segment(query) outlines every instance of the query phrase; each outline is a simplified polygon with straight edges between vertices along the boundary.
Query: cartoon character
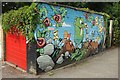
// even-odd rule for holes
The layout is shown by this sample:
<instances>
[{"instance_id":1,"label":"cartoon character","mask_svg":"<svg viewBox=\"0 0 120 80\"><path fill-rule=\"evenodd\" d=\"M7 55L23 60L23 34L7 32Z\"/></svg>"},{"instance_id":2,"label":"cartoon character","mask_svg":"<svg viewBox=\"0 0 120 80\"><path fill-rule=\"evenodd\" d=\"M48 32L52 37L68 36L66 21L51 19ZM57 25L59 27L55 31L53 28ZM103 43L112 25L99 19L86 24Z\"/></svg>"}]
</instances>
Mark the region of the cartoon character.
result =
<instances>
[{"instance_id":1,"label":"cartoon character","mask_svg":"<svg viewBox=\"0 0 120 80\"><path fill-rule=\"evenodd\" d=\"M68 33L65 29L64 34L64 39L62 41L64 44L66 40L70 39L71 34L68 34Z\"/></svg>"},{"instance_id":2,"label":"cartoon character","mask_svg":"<svg viewBox=\"0 0 120 80\"><path fill-rule=\"evenodd\" d=\"M68 34L68 33L65 29L64 34L64 38L62 42L64 43L63 47L65 51L72 52L74 48L74 46L71 40L70 39L71 34Z\"/></svg>"},{"instance_id":3,"label":"cartoon character","mask_svg":"<svg viewBox=\"0 0 120 80\"><path fill-rule=\"evenodd\" d=\"M75 28L75 33L74 40L76 44L77 47L80 43L82 43L84 37L84 33L83 26L84 28L83 19L82 18L76 17L75 20L74 24Z\"/></svg>"},{"instance_id":4,"label":"cartoon character","mask_svg":"<svg viewBox=\"0 0 120 80\"><path fill-rule=\"evenodd\" d=\"M64 54L64 56L67 51L70 53L72 53L74 50L74 46L71 40L66 40L64 44L61 49L57 55L55 59L55 61L57 61L61 55L62 54Z\"/></svg>"},{"instance_id":5,"label":"cartoon character","mask_svg":"<svg viewBox=\"0 0 120 80\"><path fill-rule=\"evenodd\" d=\"M67 40L64 45L65 50L69 52L72 52L74 48L73 43L69 40Z\"/></svg>"}]
</instances>

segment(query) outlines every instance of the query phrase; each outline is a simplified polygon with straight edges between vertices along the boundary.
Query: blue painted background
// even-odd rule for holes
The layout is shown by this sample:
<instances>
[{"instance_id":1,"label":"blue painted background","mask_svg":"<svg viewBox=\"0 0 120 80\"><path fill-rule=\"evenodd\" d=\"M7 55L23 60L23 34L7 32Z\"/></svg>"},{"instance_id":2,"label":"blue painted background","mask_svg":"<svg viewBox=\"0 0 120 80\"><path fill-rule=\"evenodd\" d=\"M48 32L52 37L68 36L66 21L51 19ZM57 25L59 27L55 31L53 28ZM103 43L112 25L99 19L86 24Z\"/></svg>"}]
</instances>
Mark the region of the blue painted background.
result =
<instances>
[{"instance_id":1,"label":"blue painted background","mask_svg":"<svg viewBox=\"0 0 120 80\"><path fill-rule=\"evenodd\" d=\"M40 68L45 71L49 69L49 70L53 69L56 64L58 64L58 65L63 63L68 59L77 61L88 57L97 53L102 50L105 46L106 30L104 26L104 18L102 15L96 14L91 13L79 10L76 10L71 8L65 7L55 6L48 4L42 3L38 3L38 8L40 19L40 25L37 25L37 27L35 31L34 32L34 36L37 43L37 50L36 50L39 55L39 56L37 59L38 65L39 63L39 68ZM59 19L57 18L56 20L55 16L59 17ZM66 33L67 37L66 39L65 35ZM93 22L95 23L93 26ZM40 33L37 33L39 32L40 30ZM39 35L40 34L40 36L36 36ZM88 36L88 37L85 36L89 35ZM87 14L87 18L86 16Z\"/></svg>"},{"instance_id":2,"label":"blue painted background","mask_svg":"<svg viewBox=\"0 0 120 80\"><path fill-rule=\"evenodd\" d=\"M58 32L59 38L63 38L64 34L64 31L67 30L71 35L70 39L73 43L75 46L74 39L74 27L75 29L74 25L75 17L80 17L84 19L84 23L87 23L88 27L88 39L92 39L93 41L98 37L98 33L100 36L100 40L97 42L100 43L100 42L103 38L104 32L100 33L98 32L99 30L98 26L95 26L91 27L92 25L90 21L89 22L85 19L84 14L87 13L83 11L79 11L72 9L68 8L64 8L67 10L67 14L65 15L64 20L62 27L60 27L56 28L55 25L55 21L50 19L51 17L54 13L50 6L52 5L45 4L41 3L43 4L39 4L38 8L41 9L39 8L45 7L47 10L47 15L48 13L47 17L51 20L50 21L52 24L52 26L49 26L55 29L53 30L58 30ZM90 14L90 16L94 17L92 18L98 17L98 24L100 24L100 20L101 18L104 19L102 15L94 14ZM87 41L86 40L85 38L86 32L85 27L84 29L84 37L83 42ZM50 32L50 37L53 38L53 31ZM59 6L55 6L54 5L55 9L59 10L60 7ZM94 31L95 33L94 38L91 34L91 32ZM104 22L103 20L102 26L104 26ZM38 29L40 27L38 24Z\"/></svg>"},{"instance_id":3,"label":"blue painted background","mask_svg":"<svg viewBox=\"0 0 120 80\"><path fill-rule=\"evenodd\" d=\"M74 40L74 23L75 17L80 17L84 19L84 23L87 23L88 27L88 31L89 35L88 33L88 38L94 40L98 35L99 34L100 34L101 39L98 41L99 44L104 34L104 32L100 33L98 33L96 32L99 30L98 26L95 26L91 28L92 25L91 22L89 22L85 19L84 14L87 12L81 11L77 11L73 9L68 8L64 8L67 10L67 13L64 19L64 21L62 27L56 28L55 25L55 21L54 20L50 20L50 21L52 24L52 26L51 27L55 29L53 30L58 30L58 32L59 38L63 38L64 34L64 31L67 30L69 34L70 33L71 33L71 37L70 38L74 45L75 45ZM41 4L37 7L40 8L45 7L46 8L48 13L47 18L48 16L49 20L54 13L51 8L50 5L46 4ZM98 17L98 24L100 24L100 19L104 17L101 15L95 14L91 14L89 15L94 17L92 18ZM84 29L84 37L83 42L87 41L86 40L85 38L86 32L85 27ZM92 30L93 31L95 32L95 36L93 38L91 34ZM53 31L50 32L50 36L52 39L53 35ZM60 7L59 6L55 6L55 7L58 11ZM104 27L104 20L102 24ZM40 27L39 24L38 27Z\"/></svg>"}]
</instances>

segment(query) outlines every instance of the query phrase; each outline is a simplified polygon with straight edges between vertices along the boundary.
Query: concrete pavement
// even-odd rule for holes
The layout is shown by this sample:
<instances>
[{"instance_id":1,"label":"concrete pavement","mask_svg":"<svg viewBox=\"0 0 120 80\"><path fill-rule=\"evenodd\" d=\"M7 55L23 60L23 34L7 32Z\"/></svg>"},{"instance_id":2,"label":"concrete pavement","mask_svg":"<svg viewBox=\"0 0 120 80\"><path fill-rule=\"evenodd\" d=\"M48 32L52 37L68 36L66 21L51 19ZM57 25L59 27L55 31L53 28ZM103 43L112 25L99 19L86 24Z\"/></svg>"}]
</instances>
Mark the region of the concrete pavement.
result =
<instances>
[{"instance_id":1,"label":"concrete pavement","mask_svg":"<svg viewBox=\"0 0 120 80\"><path fill-rule=\"evenodd\" d=\"M4 64L2 67L2 77L5 78L118 78L118 48L112 48L114 49L110 49L98 54L93 56L86 59L81 62L76 62L78 63L71 64L67 66L54 70L44 73L40 73L42 74L36 76L36 75L24 73L11 67L8 65Z\"/></svg>"}]
</instances>

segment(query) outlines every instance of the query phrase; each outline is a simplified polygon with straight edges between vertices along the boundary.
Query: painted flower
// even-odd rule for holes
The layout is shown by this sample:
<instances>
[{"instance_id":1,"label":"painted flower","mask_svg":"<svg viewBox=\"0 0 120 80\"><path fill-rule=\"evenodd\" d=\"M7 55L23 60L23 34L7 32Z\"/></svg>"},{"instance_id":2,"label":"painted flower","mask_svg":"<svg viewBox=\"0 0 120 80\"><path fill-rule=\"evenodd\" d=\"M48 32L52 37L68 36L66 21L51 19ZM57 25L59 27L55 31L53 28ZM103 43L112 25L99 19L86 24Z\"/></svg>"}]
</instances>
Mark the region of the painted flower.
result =
<instances>
[{"instance_id":1,"label":"painted flower","mask_svg":"<svg viewBox=\"0 0 120 80\"><path fill-rule=\"evenodd\" d=\"M54 20L58 23L60 23L62 18L61 15L57 14L53 16Z\"/></svg>"},{"instance_id":2,"label":"painted flower","mask_svg":"<svg viewBox=\"0 0 120 80\"><path fill-rule=\"evenodd\" d=\"M88 13L85 13L84 15L87 20L88 18Z\"/></svg>"},{"instance_id":3,"label":"painted flower","mask_svg":"<svg viewBox=\"0 0 120 80\"><path fill-rule=\"evenodd\" d=\"M50 26L50 22L49 18L46 17L43 21L43 23L46 27Z\"/></svg>"},{"instance_id":4,"label":"painted flower","mask_svg":"<svg viewBox=\"0 0 120 80\"><path fill-rule=\"evenodd\" d=\"M95 27L96 22L94 19L92 22L93 27L94 25Z\"/></svg>"},{"instance_id":5,"label":"painted flower","mask_svg":"<svg viewBox=\"0 0 120 80\"><path fill-rule=\"evenodd\" d=\"M45 46L45 39L43 38L38 38L37 41L38 47L41 48Z\"/></svg>"}]
</instances>

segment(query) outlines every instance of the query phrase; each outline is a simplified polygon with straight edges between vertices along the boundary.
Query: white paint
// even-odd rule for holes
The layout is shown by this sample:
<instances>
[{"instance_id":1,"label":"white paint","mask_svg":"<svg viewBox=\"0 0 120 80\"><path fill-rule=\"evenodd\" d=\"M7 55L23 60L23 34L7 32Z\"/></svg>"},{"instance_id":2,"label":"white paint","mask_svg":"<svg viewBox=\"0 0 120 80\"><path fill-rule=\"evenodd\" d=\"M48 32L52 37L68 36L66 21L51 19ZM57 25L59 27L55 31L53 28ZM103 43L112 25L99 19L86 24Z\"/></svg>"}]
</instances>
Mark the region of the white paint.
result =
<instances>
[{"instance_id":1,"label":"white paint","mask_svg":"<svg viewBox=\"0 0 120 80\"><path fill-rule=\"evenodd\" d=\"M53 24L54 27L57 25Z\"/></svg>"},{"instance_id":2,"label":"white paint","mask_svg":"<svg viewBox=\"0 0 120 80\"><path fill-rule=\"evenodd\" d=\"M62 25L64 27L70 27L72 26L66 23L64 21Z\"/></svg>"},{"instance_id":3,"label":"white paint","mask_svg":"<svg viewBox=\"0 0 120 80\"><path fill-rule=\"evenodd\" d=\"M111 48L112 36L112 28L113 20L110 20L109 32L110 34L110 46Z\"/></svg>"},{"instance_id":4,"label":"white paint","mask_svg":"<svg viewBox=\"0 0 120 80\"><path fill-rule=\"evenodd\" d=\"M73 27L71 25L64 22L62 23L62 27ZM53 26L56 26L54 23Z\"/></svg>"},{"instance_id":5,"label":"white paint","mask_svg":"<svg viewBox=\"0 0 120 80\"><path fill-rule=\"evenodd\" d=\"M80 20L80 25L82 22L82 20Z\"/></svg>"},{"instance_id":6,"label":"white paint","mask_svg":"<svg viewBox=\"0 0 120 80\"><path fill-rule=\"evenodd\" d=\"M109 32L110 33L112 33L112 28L113 20L110 20Z\"/></svg>"}]
</instances>

